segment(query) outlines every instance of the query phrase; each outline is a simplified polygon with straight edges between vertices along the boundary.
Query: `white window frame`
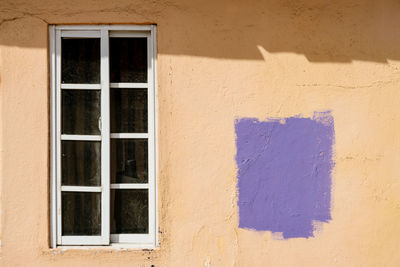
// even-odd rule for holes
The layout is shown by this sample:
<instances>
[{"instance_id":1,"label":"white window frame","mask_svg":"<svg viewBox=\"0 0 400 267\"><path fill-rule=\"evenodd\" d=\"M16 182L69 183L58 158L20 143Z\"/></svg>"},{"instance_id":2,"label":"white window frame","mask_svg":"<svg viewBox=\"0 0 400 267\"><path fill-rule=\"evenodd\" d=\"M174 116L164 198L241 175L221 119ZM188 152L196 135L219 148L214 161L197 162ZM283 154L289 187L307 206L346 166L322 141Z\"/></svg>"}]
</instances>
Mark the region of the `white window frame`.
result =
<instances>
[{"instance_id":1,"label":"white window frame","mask_svg":"<svg viewBox=\"0 0 400 267\"><path fill-rule=\"evenodd\" d=\"M51 152L50 181L50 246L53 248L66 245L109 245L126 246L130 248L154 248L158 245L157 188L157 148L156 144L157 136L157 112L156 57L157 53L156 46L156 25L50 25L49 29L50 71L50 148ZM101 141L101 186L61 186L61 140L74 140ZM101 90L101 135L69 135L61 134L61 93L62 89L82 89ZM61 38L100 38L100 84L61 84ZM109 78L109 37L147 37L148 69L148 83L110 83ZM66 191L81 192L101 192L101 212L101 236L61 236L61 193ZM110 189L148 189L149 227L149 234L110 234ZM110 142L111 138L127 138L131 139L148 138L148 184L110 184ZM114 88L147 88L148 110L148 133L126 133L110 134L110 127L109 92Z\"/></svg>"}]
</instances>

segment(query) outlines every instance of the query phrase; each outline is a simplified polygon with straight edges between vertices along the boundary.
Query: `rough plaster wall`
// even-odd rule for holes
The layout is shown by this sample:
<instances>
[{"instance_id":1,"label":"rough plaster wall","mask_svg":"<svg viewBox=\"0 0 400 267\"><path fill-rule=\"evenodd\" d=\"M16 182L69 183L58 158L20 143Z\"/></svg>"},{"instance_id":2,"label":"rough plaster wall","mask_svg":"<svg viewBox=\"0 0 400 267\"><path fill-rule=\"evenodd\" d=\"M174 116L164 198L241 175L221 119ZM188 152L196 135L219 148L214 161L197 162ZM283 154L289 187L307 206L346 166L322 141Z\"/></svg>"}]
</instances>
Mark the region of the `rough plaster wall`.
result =
<instances>
[{"instance_id":1,"label":"rough plaster wall","mask_svg":"<svg viewBox=\"0 0 400 267\"><path fill-rule=\"evenodd\" d=\"M399 136L400 34L398 30L400 5L398 1L303 0L235 1L90 1L2 0L0 4L1 102L2 134L1 144L2 214L2 266L136 266L140 264L163 266L203 266L208 259L213 266L398 266L400 262L400 193ZM69 250L49 250L49 202L48 195L49 167L49 113L47 23L147 23L158 23L159 139L159 184L160 248L153 251L122 251L107 249ZM332 220L312 239L274 240L269 232L257 232L238 228L238 212L236 202L236 180L234 119L240 117L253 117L262 120L268 117L288 117L298 114L309 117L317 110L331 110L335 121L335 168L333 173Z\"/></svg>"}]
</instances>

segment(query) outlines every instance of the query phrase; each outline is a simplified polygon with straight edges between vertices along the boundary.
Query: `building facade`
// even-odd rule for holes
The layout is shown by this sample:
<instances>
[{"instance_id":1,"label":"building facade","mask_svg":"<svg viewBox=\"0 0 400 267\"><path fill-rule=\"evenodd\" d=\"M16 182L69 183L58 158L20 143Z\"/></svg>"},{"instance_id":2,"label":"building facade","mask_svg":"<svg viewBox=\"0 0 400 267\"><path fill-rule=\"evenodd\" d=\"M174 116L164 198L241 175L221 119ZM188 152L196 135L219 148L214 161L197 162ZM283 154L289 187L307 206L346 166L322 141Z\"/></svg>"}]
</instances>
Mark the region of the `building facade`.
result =
<instances>
[{"instance_id":1,"label":"building facade","mask_svg":"<svg viewBox=\"0 0 400 267\"><path fill-rule=\"evenodd\" d=\"M400 91L400 2L395 0L327 1L323 0L209 1L140 1L136 0L94 1L2 0L0 4L0 111L1 266L183 266L398 266L400 241ZM91 168L91 155L73 152L70 160L67 145L73 142L100 142L98 147L87 150L99 154L98 164ZM116 197L118 190L140 190L142 197ZM118 145L119 139L127 143L137 139L146 145ZM93 194L99 197L70 200L73 195ZM91 177L91 189L76 177ZM72 43L77 40L100 40L96 43ZM87 60L81 72L79 62ZM132 65L123 61L133 57ZM63 183L69 176L73 183ZM83 72L86 80L78 80ZM88 218L91 222L77 222ZM92 77L89 71L98 71Z\"/></svg>"}]
</instances>

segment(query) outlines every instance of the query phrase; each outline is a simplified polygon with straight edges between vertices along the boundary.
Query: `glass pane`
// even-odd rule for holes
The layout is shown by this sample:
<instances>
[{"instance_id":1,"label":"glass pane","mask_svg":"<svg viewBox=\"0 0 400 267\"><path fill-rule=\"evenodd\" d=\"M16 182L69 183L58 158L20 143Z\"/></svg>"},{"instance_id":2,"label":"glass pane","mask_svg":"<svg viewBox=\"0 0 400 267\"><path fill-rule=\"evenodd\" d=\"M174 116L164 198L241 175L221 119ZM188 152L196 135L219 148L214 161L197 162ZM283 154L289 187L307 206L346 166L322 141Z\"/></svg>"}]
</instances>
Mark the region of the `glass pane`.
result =
<instances>
[{"instance_id":1,"label":"glass pane","mask_svg":"<svg viewBox=\"0 0 400 267\"><path fill-rule=\"evenodd\" d=\"M148 141L145 139L111 139L111 183L148 183Z\"/></svg>"},{"instance_id":2,"label":"glass pane","mask_svg":"<svg viewBox=\"0 0 400 267\"><path fill-rule=\"evenodd\" d=\"M147 124L147 89L122 89L113 88L111 91L111 118L111 133L146 133L148 125Z\"/></svg>"},{"instance_id":3,"label":"glass pane","mask_svg":"<svg viewBox=\"0 0 400 267\"><path fill-rule=\"evenodd\" d=\"M110 38L110 72L111 76L110 78L111 82L126 82L147 83L147 38Z\"/></svg>"},{"instance_id":4,"label":"glass pane","mask_svg":"<svg viewBox=\"0 0 400 267\"><path fill-rule=\"evenodd\" d=\"M101 182L101 146L100 142L94 141L62 141L62 185L87 186L100 186Z\"/></svg>"},{"instance_id":5,"label":"glass pane","mask_svg":"<svg viewBox=\"0 0 400 267\"><path fill-rule=\"evenodd\" d=\"M62 83L100 83L100 38L76 39L66 39L62 38Z\"/></svg>"},{"instance_id":6,"label":"glass pane","mask_svg":"<svg viewBox=\"0 0 400 267\"><path fill-rule=\"evenodd\" d=\"M101 193L73 192L62 192L62 235L101 235Z\"/></svg>"},{"instance_id":7,"label":"glass pane","mask_svg":"<svg viewBox=\"0 0 400 267\"><path fill-rule=\"evenodd\" d=\"M76 134L99 135L100 133L99 125L100 111L100 91L96 90L62 90L62 134Z\"/></svg>"},{"instance_id":8,"label":"glass pane","mask_svg":"<svg viewBox=\"0 0 400 267\"><path fill-rule=\"evenodd\" d=\"M149 227L148 194L148 189L119 189L115 190L111 190L111 234L130 233L149 233L148 225Z\"/></svg>"}]
</instances>

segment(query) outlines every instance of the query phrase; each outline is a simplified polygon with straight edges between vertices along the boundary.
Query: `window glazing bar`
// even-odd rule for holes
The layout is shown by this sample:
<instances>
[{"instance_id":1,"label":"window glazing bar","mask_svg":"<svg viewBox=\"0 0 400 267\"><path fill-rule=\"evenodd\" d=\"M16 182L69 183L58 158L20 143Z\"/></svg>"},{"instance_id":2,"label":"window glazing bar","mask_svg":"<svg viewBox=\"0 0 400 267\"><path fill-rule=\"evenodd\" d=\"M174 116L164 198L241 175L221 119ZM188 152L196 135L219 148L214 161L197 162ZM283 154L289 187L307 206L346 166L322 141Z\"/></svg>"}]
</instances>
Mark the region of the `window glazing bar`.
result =
<instances>
[{"instance_id":1,"label":"window glazing bar","mask_svg":"<svg viewBox=\"0 0 400 267\"><path fill-rule=\"evenodd\" d=\"M111 138L116 139L147 139L149 135L148 133L111 133Z\"/></svg>"},{"instance_id":2,"label":"window glazing bar","mask_svg":"<svg viewBox=\"0 0 400 267\"><path fill-rule=\"evenodd\" d=\"M135 184L129 183L131 184L111 184L111 189L148 189L150 188L149 184Z\"/></svg>"},{"instance_id":3,"label":"window glazing bar","mask_svg":"<svg viewBox=\"0 0 400 267\"><path fill-rule=\"evenodd\" d=\"M61 140L81 141L101 141L101 136L97 135L76 135L62 134L61 136Z\"/></svg>"},{"instance_id":4,"label":"window glazing bar","mask_svg":"<svg viewBox=\"0 0 400 267\"><path fill-rule=\"evenodd\" d=\"M68 89L85 90L100 90L101 88L101 84L61 84L61 89Z\"/></svg>"},{"instance_id":5,"label":"window glazing bar","mask_svg":"<svg viewBox=\"0 0 400 267\"><path fill-rule=\"evenodd\" d=\"M110 83L110 88L129 88L133 89L138 88L148 88L149 84L147 83Z\"/></svg>"},{"instance_id":6,"label":"window glazing bar","mask_svg":"<svg viewBox=\"0 0 400 267\"><path fill-rule=\"evenodd\" d=\"M61 191L64 192L102 192L102 187L100 186L61 186Z\"/></svg>"}]
</instances>

